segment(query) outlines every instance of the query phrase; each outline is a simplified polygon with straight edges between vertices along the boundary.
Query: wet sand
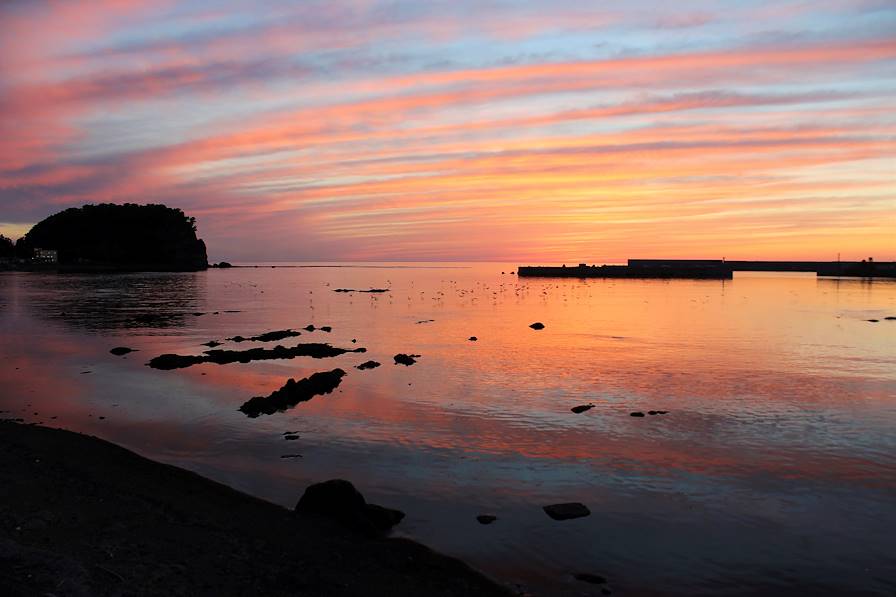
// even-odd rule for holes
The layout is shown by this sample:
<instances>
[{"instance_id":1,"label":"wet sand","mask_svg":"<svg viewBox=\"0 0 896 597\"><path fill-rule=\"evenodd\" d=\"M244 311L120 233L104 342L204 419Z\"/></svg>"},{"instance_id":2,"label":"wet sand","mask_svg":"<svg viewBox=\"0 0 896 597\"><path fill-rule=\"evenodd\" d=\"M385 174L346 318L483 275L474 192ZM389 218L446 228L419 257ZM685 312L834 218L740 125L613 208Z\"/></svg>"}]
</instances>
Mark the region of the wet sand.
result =
<instances>
[{"instance_id":1,"label":"wet sand","mask_svg":"<svg viewBox=\"0 0 896 597\"><path fill-rule=\"evenodd\" d=\"M513 594L457 560L438 554L417 543L403 539L363 537L325 519L297 513L237 491L182 469L152 461L98 438L63 430L0 421L0 573L4 595L363 595L504 596Z\"/></svg>"}]
</instances>

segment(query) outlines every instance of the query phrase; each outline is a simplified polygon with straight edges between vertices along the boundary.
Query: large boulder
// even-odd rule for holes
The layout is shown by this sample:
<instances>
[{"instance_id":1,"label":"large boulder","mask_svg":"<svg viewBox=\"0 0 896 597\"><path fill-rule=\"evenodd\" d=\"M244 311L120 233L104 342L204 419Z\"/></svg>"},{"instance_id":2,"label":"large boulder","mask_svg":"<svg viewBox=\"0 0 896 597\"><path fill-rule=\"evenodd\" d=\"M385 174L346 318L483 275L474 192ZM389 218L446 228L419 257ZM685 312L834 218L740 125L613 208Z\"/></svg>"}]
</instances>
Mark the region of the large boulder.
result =
<instances>
[{"instance_id":1,"label":"large boulder","mask_svg":"<svg viewBox=\"0 0 896 597\"><path fill-rule=\"evenodd\" d=\"M387 532L404 518L404 512L372 504L368 504L361 493L348 480L334 479L312 485L307 488L295 507L295 512L320 515L330 518L355 531L372 536L380 535Z\"/></svg>"}]
</instances>

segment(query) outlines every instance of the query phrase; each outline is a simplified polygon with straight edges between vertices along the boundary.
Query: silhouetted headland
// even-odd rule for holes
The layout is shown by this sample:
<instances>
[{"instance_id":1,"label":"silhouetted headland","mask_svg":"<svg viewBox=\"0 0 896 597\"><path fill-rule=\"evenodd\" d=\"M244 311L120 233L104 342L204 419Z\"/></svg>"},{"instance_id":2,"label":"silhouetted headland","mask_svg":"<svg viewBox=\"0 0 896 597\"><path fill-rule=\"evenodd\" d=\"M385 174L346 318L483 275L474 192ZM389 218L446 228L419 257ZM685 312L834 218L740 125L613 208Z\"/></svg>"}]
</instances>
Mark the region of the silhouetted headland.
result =
<instances>
[{"instance_id":1,"label":"silhouetted headland","mask_svg":"<svg viewBox=\"0 0 896 597\"><path fill-rule=\"evenodd\" d=\"M573 267L559 266L519 266L518 275L522 277L624 278L650 278L715 279L732 279L734 271L799 272L810 272L820 276L847 277L896 277L896 262L876 262L871 257L867 260L825 262L815 261L756 261L629 259L627 265L589 265L582 263Z\"/></svg>"},{"instance_id":2,"label":"silhouetted headland","mask_svg":"<svg viewBox=\"0 0 896 597\"><path fill-rule=\"evenodd\" d=\"M205 243L196 236L195 219L186 215L179 209L156 204L100 204L68 209L50 216L35 225L15 246L15 267L23 269L53 269L61 271L196 271L208 268Z\"/></svg>"},{"instance_id":3,"label":"silhouetted headland","mask_svg":"<svg viewBox=\"0 0 896 597\"><path fill-rule=\"evenodd\" d=\"M0 580L5 595L307 595L364 596L425 595L455 597L470 595L505 596L512 594L458 560L434 552L413 541L384 536L404 516L402 512L368 503L349 481L333 480L308 486L293 510L249 496L188 471L148 460L106 441L69 431L0 421L0 484L5 490L0 529Z\"/></svg>"}]
</instances>

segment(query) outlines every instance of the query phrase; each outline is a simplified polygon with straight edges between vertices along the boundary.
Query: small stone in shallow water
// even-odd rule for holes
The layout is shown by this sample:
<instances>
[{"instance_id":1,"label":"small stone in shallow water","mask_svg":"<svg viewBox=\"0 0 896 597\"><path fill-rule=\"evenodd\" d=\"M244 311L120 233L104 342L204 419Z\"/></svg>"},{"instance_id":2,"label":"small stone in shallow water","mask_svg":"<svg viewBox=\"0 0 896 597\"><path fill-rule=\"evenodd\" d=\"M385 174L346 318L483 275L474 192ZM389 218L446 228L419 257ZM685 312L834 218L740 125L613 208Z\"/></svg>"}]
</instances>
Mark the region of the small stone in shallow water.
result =
<instances>
[{"instance_id":1,"label":"small stone in shallow water","mask_svg":"<svg viewBox=\"0 0 896 597\"><path fill-rule=\"evenodd\" d=\"M287 440L298 440L300 436L297 434L284 434L284 439Z\"/></svg>"},{"instance_id":2,"label":"small stone in shallow water","mask_svg":"<svg viewBox=\"0 0 896 597\"><path fill-rule=\"evenodd\" d=\"M493 515L478 515L476 518L479 523L483 525L488 525L496 521L497 517Z\"/></svg>"},{"instance_id":3,"label":"small stone in shallow water","mask_svg":"<svg viewBox=\"0 0 896 597\"><path fill-rule=\"evenodd\" d=\"M643 417L645 416L643 412L637 411L630 413L630 416L635 417Z\"/></svg>"},{"instance_id":4,"label":"small stone in shallow water","mask_svg":"<svg viewBox=\"0 0 896 597\"><path fill-rule=\"evenodd\" d=\"M222 343L214 340L212 340L201 345L206 346L212 348L222 345L220 344Z\"/></svg>"},{"instance_id":5,"label":"small stone in shallow water","mask_svg":"<svg viewBox=\"0 0 896 597\"><path fill-rule=\"evenodd\" d=\"M122 356L127 354L131 352L135 352L137 350L126 347L121 346L113 348L109 352L116 356Z\"/></svg>"},{"instance_id":6,"label":"small stone in shallow water","mask_svg":"<svg viewBox=\"0 0 896 597\"><path fill-rule=\"evenodd\" d=\"M591 511L584 504L578 503L562 503L545 506L542 508L548 516L553 519L559 521L572 519L589 516Z\"/></svg>"},{"instance_id":7,"label":"small stone in shallow water","mask_svg":"<svg viewBox=\"0 0 896 597\"><path fill-rule=\"evenodd\" d=\"M300 458L304 457L300 454L285 454L280 456L281 459Z\"/></svg>"},{"instance_id":8,"label":"small stone in shallow water","mask_svg":"<svg viewBox=\"0 0 896 597\"><path fill-rule=\"evenodd\" d=\"M478 341L478 338L476 336L472 336L467 339L470 341Z\"/></svg>"},{"instance_id":9,"label":"small stone in shallow water","mask_svg":"<svg viewBox=\"0 0 896 597\"><path fill-rule=\"evenodd\" d=\"M877 319L868 319L867 322L871 322L876 323L880 321Z\"/></svg>"},{"instance_id":10,"label":"small stone in shallow water","mask_svg":"<svg viewBox=\"0 0 896 597\"><path fill-rule=\"evenodd\" d=\"M401 364L407 366L413 365L416 361L421 355L417 354L410 354L398 353L394 357L395 364Z\"/></svg>"},{"instance_id":11,"label":"small stone in shallow water","mask_svg":"<svg viewBox=\"0 0 896 597\"><path fill-rule=\"evenodd\" d=\"M380 366L380 363L372 360L369 360L355 367L360 370L372 369Z\"/></svg>"},{"instance_id":12,"label":"small stone in shallow water","mask_svg":"<svg viewBox=\"0 0 896 597\"><path fill-rule=\"evenodd\" d=\"M540 322L536 322L532 324L529 327L535 330L539 330L544 329L545 325Z\"/></svg>"},{"instance_id":13,"label":"small stone in shallow water","mask_svg":"<svg viewBox=\"0 0 896 597\"><path fill-rule=\"evenodd\" d=\"M608 580L602 576L589 573L575 573L573 575L575 579L585 582L593 584L605 584Z\"/></svg>"},{"instance_id":14,"label":"small stone in shallow water","mask_svg":"<svg viewBox=\"0 0 896 597\"><path fill-rule=\"evenodd\" d=\"M579 414L588 410L594 407L594 404L588 403L590 404L575 406L570 409L574 414Z\"/></svg>"}]
</instances>

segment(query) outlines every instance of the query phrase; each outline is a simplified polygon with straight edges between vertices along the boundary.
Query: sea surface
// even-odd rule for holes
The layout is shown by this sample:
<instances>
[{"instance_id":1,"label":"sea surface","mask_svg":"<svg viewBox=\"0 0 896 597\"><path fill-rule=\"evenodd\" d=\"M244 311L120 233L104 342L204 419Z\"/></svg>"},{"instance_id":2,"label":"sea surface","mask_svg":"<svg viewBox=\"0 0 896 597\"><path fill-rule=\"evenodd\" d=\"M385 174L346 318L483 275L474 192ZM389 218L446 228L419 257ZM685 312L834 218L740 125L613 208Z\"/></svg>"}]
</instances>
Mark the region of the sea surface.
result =
<instances>
[{"instance_id":1,"label":"sea surface","mask_svg":"<svg viewBox=\"0 0 896 597\"><path fill-rule=\"evenodd\" d=\"M614 595L893 595L896 591L896 320L896 281L817 278L813 275L739 274L728 281L517 279L514 264L380 264L333 267L252 267L170 274L78 275L6 272L0 278L0 415L94 434L157 460L183 467L291 508L308 484L338 477L350 479L371 502L402 509L408 515L395 532L467 561L496 579L536 595L599 595L602 587L574 579L580 571L605 576ZM368 350L325 359L299 358L156 371L145 364L162 353L200 354L211 339L233 349L315 342ZM288 381L339 367L348 372L337 390L272 415L249 418L237 409L250 397L268 395ZM228 337L310 325L333 327L272 343L226 341ZM588 505L590 517L559 522L548 518L542 506L572 500ZM397 352L421 355L412 366L393 364ZM337 288L389 288L387 293L336 293ZM498 520L487 527L476 522L478 514L494 514ZM118 345L138 350L121 358L108 352ZM363 371L354 367L371 358L383 366ZM668 414L631 417L631 411L667 410ZM576 415L569 409L590 402L595 407ZM298 432L299 440L284 440L286 431Z\"/></svg>"}]
</instances>

